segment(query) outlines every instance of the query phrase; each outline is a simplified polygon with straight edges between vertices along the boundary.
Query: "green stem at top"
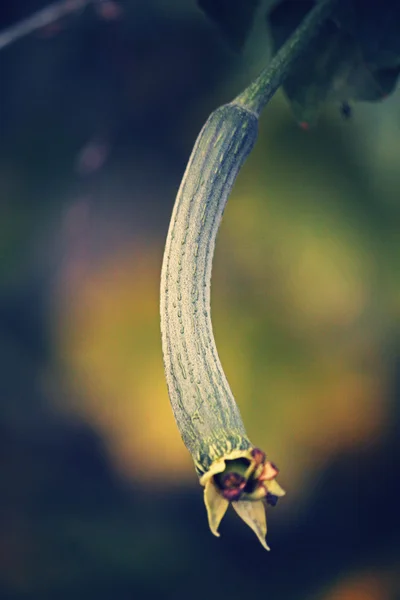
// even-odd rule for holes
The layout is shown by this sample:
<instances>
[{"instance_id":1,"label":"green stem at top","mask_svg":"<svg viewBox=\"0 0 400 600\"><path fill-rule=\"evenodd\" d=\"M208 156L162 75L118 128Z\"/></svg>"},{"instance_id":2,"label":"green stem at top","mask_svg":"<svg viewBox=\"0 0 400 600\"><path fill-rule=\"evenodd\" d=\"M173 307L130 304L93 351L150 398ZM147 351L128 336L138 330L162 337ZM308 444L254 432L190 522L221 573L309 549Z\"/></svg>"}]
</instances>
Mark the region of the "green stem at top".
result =
<instances>
[{"instance_id":1,"label":"green stem at top","mask_svg":"<svg viewBox=\"0 0 400 600\"><path fill-rule=\"evenodd\" d=\"M337 0L321 0L307 15L300 25L275 55L270 63L246 89L235 98L234 103L239 104L255 113L258 116L277 90L288 76L295 62L318 32L320 27L331 13Z\"/></svg>"}]
</instances>

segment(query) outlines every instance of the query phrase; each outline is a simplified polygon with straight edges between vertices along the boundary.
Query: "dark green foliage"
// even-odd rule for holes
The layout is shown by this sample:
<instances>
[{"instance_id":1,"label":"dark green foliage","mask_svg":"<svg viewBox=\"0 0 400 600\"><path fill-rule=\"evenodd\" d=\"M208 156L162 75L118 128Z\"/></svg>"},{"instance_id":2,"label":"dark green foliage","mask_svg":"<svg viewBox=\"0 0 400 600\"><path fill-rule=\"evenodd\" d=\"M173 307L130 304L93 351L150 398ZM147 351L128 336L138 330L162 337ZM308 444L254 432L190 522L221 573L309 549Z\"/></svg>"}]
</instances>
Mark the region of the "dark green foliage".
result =
<instances>
[{"instance_id":1,"label":"dark green foliage","mask_svg":"<svg viewBox=\"0 0 400 600\"><path fill-rule=\"evenodd\" d=\"M215 22L227 38L229 42L235 50L240 50L243 46L253 23L255 13L260 1L261 0L198 0L198 4L208 17Z\"/></svg>"},{"instance_id":2,"label":"dark green foliage","mask_svg":"<svg viewBox=\"0 0 400 600\"><path fill-rule=\"evenodd\" d=\"M341 0L335 16L341 28L351 34L356 40L360 47L365 61L378 69L398 67L400 62L400 2L396 0Z\"/></svg>"},{"instance_id":3,"label":"dark green foliage","mask_svg":"<svg viewBox=\"0 0 400 600\"><path fill-rule=\"evenodd\" d=\"M295 117L299 122L309 125L314 125L326 102L334 102L341 106L343 102L362 101L373 102L380 101L395 90L400 72L400 2L389 0L339 0L331 19L324 24L308 49L297 62L296 67L284 86L284 90L290 102ZM198 0L199 7L219 26L233 48L240 50L246 40L254 20L260 0ZM315 4L315 0L281 0L268 12L267 17L274 53L280 48Z\"/></svg>"},{"instance_id":4,"label":"dark green foliage","mask_svg":"<svg viewBox=\"0 0 400 600\"><path fill-rule=\"evenodd\" d=\"M326 22L307 50L298 61L291 75L284 85L285 92L290 101L295 116L301 123L314 124L327 100L341 103L351 101L379 101L394 91L400 71L400 3L388 1L342 0L338 5L331 19ZM268 14L267 18L272 38L274 51L280 47L295 29L314 4L313 0L283 0Z\"/></svg>"}]
</instances>

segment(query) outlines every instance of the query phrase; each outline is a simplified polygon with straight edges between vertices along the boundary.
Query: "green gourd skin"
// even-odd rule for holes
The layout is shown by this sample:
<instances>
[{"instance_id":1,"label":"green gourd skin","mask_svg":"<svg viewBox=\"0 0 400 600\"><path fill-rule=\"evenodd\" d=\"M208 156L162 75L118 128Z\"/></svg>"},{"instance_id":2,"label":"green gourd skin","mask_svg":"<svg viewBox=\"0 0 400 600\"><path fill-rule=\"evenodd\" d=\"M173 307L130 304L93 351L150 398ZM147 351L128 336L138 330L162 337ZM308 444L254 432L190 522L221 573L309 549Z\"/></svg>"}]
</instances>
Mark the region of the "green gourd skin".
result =
<instances>
[{"instance_id":1,"label":"green gourd skin","mask_svg":"<svg viewBox=\"0 0 400 600\"><path fill-rule=\"evenodd\" d=\"M309 13L295 32L274 57L270 64L234 101L215 110L205 124L195 144L176 199L166 243L161 276L161 328L164 365L170 399L176 421L184 443L192 455L201 484L204 488L204 499L211 532L217 536L220 523L230 504L244 522L254 531L264 548L268 550L266 539L267 528L265 506L276 502L285 493L276 480L279 471L262 450L253 447L248 438L237 406L222 368L214 340L210 311L210 291L212 264L216 238L228 197L239 171L256 143L259 113L284 80L289 71L332 9L337 0L320 0Z\"/></svg>"},{"instance_id":2,"label":"green gourd skin","mask_svg":"<svg viewBox=\"0 0 400 600\"><path fill-rule=\"evenodd\" d=\"M217 233L228 197L238 173L254 145L257 137L258 119L253 112L235 103L221 106L211 114L197 139L176 199L166 244L161 279L161 324L164 364L170 399L176 421L184 443L192 455L199 475L205 473L213 462L235 450L246 450L252 447L247 437L239 411L222 368L214 340L210 312L210 289L212 261Z\"/></svg>"},{"instance_id":3,"label":"green gourd skin","mask_svg":"<svg viewBox=\"0 0 400 600\"><path fill-rule=\"evenodd\" d=\"M204 498L210 529L214 535L219 536L218 527L230 503L242 519L256 534L264 548L269 549L265 541L266 531L265 499L283 496L284 492L275 479L279 471L261 450L253 447L248 438L237 406L222 368L214 340L210 311L210 290L212 266L216 237L228 197L238 173L252 149L257 138L258 116L250 109L234 102L215 109L205 124L195 144L176 199L166 243L161 278L161 327L164 364L170 399L176 421L183 440L191 454L204 491Z\"/></svg>"}]
</instances>

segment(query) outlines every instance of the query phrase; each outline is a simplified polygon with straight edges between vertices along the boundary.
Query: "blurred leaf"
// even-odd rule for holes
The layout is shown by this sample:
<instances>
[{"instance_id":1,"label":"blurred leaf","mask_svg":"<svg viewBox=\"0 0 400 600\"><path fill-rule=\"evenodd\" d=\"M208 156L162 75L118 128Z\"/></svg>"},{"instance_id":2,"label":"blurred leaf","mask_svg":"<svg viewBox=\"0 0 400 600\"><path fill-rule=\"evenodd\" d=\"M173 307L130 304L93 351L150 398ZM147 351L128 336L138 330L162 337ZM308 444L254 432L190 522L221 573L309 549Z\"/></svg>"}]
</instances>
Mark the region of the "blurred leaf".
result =
<instances>
[{"instance_id":1,"label":"blurred leaf","mask_svg":"<svg viewBox=\"0 0 400 600\"><path fill-rule=\"evenodd\" d=\"M326 21L318 34L298 61L292 75L288 78L284 86L285 92L291 104L296 119L305 126L314 124L326 102L333 101L341 103L351 101L367 101L372 102L381 100L394 91L400 71L400 3L395 7L387 0L383 3L375 1L367 3L356 0L342 0L332 19ZM282 45L314 5L313 0L283 0L267 15L275 52Z\"/></svg>"},{"instance_id":2,"label":"blurred leaf","mask_svg":"<svg viewBox=\"0 0 400 600\"><path fill-rule=\"evenodd\" d=\"M260 0L198 0L198 4L210 19L216 23L235 50L239 50L243 47L254 20L254 16Z\"/></svg>"},{"instance_id":3,"label":"blurred leaf","mask_svg":"<svg viewBox=\"0 0 400 600\"><path fill-rule=\"evenodd\" d=\"M400 63L400 3L392 0L341 0L336 11L335 20L343 30L351 34L356 40L360 47L365 61L378 69L382 69L397 67Z\"/></svg>"}]
</instances>

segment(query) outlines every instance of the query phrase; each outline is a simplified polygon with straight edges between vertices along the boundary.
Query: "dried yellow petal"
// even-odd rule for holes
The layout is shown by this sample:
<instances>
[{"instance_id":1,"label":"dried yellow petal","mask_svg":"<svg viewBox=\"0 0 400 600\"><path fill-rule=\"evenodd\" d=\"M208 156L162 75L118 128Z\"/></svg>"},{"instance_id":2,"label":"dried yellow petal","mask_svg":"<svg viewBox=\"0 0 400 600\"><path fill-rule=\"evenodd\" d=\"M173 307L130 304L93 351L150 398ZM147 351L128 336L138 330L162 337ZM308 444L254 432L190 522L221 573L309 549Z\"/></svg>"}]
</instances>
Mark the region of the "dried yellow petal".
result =
<instances>
[{"instance_id":1,"label":"dried yellow petal","mask_svg":"<svg viewBox=\"0 0 400 600\"><path fill-rule=\"evenodd\" d=\"M266 550L270 550L266 542L267 525L266 520L265 505L262 500L256 501L251 501L241 500L237 502L232 502L232 506L245 523L255 532L260 542Z\"/></svg>"},{"instance_id":2,"label":"dried yellow petal","mask_svg":"<svg viewBox=\"0 0 400 600\"><path fill-rule=\"evenodd\" d=\"M205 485L204 496L210 530L215 536L219 537L220 535L218 531L219 524L224 516L229 505L229 501L222 496L217 489L212 479L209 479Z\"/></svg>"}]
</instances>

